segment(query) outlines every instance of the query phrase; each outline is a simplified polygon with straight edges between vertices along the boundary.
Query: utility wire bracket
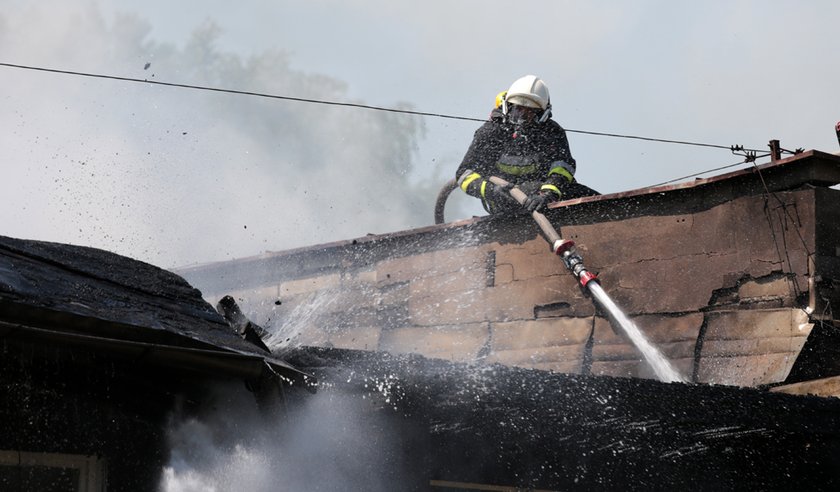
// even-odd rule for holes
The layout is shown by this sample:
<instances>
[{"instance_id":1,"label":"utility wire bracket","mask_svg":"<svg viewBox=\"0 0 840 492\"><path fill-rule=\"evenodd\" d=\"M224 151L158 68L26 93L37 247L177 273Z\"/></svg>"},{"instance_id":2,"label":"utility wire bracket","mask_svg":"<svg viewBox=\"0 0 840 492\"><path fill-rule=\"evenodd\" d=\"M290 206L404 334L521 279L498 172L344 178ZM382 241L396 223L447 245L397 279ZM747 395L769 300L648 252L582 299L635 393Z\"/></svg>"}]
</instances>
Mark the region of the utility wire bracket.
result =
<instances>
[{"instance_id":1,"label":"utility wire bracket","mask_svg":"<svg viewBox=\"0 0 840 492\"><path fill-rule=\"evenodd\" d=\"M780 150L784 153L786 153L792 155L796 155L804 152L805 148L797 148L792 151L782 148Z\"/></svg>"},{"instance_id":2,"label":"utility wire bracket","mask_svg":"<svg viewBox=\"0 0 840 492\"><path fill-rule=\"evenodd\" d=\"M792 151L780 147L780 141L775 139L769 141L768 146L770 150L771 161L775 161L781 159L782 153L794 155L804 152L804 148L798 148Z\"/></svg>"},{"instance_id":3,"label":"utility wire bracket","mask_svg":"<svg viewBox=\"0 0 840 492\"><path fill-rule=\"evenodd\" d=\"M730 148L732 154L744 157L744 163L750 163L755 162L757 158L756 151L754 150L748 150L743 147L743 145L732 145Z\"/></svg>"}]
</instances>

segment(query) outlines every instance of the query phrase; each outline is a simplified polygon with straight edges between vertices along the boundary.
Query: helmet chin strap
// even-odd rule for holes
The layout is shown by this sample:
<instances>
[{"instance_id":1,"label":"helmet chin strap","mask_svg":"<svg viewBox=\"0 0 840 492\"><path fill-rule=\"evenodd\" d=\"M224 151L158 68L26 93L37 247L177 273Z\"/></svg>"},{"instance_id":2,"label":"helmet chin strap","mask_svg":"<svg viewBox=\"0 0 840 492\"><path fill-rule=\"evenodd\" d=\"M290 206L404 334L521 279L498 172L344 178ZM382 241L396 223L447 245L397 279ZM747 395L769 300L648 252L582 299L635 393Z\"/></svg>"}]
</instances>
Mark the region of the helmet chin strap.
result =
<instances>
[{"instance_id":1,"label":"helmet chin strap","mask_svg":"<svg viewBox=\"0 0 840 492\"><path fill-rule=\"evenodd\" d=\"M552 112L552 108L550 103L549 103L544 111L543 111L538 120L538 123L545 123L551 116Z\"/></svg>"}]
</instances>

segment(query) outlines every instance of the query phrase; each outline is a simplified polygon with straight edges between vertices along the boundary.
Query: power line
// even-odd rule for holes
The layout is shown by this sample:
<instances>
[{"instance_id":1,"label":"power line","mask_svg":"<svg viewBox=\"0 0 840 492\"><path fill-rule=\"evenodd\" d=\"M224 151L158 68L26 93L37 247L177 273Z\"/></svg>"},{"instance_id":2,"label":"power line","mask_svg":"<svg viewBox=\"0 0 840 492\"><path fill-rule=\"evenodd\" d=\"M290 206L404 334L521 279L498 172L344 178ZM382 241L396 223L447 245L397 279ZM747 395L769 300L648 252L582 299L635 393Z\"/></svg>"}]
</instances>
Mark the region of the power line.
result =
<instances>
[{"instance_id":1,"label":"power line","mask_svg":"<svg viewBox=\"0 0 840 492\"><path fill-rule=\"evenodd\" d=\"M650 187L656 187L694 177L711 172L717 171L734 167L745 164L743 160L736 163L731 164L698 172L693 174L684 176L667 181L648 186Z\"/></svg>"},{"instance_id":2,"label":"power line","mask_svg":"<svg viewBox=\"0 0 840 492\"><path fill-rule=\"evenodd\" d=\"M664 143L670 143L674 144L698 146L731 150L732 146L726 146L717 144L713 144L685 141L675 140L638 136L630 135L607 133L590 131L569 129L564 129L568 132L601 136L616 137L618 138L633 139ZM748 150L755 150L753 149L745 149Z\"/></svg>"},{"instance_id":3,"label":"power line","mask_svg":"<svg viewBox=\"0 0 840 492\"><path fill-rule=\"evenodd\" d=\"M405 114L474 121L485 121L479 119L432 113L352 103L322 100L278 95L256 92L196 85L166 82L135 78L56 69L13 64L0 62L0 66L60 74L147 84L224 93L235 94L316 104L350 107Z\"/></svg>"},{"instance_id":4,"label":"power line","mask_svg":"<svg viewBox=\"0 0 840 492\"><path fill-rule=\"evenodd\" d=\"M387 112L484 123L487 119L437 113L392 108L363 104L305 98L206 86L167 82L136 78L50 68L0 62L0 66L4 67L68 75L156 85L180 88L250 96L306 103L357 108ZM734 147L715 144L621 134L571 129L565 128L566 132L655 142L723 149L731 149ZM748 151L761 152L755 149L742 149Z\"/></svg>"}]
</instances>

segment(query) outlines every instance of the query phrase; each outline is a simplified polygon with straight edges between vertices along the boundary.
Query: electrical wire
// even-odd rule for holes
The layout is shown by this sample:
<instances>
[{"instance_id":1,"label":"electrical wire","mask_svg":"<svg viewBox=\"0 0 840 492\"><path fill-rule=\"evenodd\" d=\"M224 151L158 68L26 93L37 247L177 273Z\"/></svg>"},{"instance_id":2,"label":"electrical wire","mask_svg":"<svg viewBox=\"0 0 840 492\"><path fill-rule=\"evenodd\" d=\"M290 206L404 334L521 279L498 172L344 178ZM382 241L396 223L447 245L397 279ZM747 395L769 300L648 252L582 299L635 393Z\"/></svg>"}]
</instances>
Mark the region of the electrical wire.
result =
<instances>
[{"instance_id":1,"label":"electrical wire","mask_svg":"<svg viewBox=\"0 0 840 492\"><path fill-rule=\"evenodd\" d=\"M772 196L779 204L784 211L788 219L794 224L801 223L801 219L795 219L790 214L787 208L787 204L780 199L775 192L770 191L764 179L762 171L757 164L753 163L755 169L760 178L763 187L765 191L765 197ZM808 249L808 246L798 227L795 230L799 240L809 257L814 254Z\"/></svg>"},{"instance_id":2,"label":"electrical wire","mask_svg":"<svg viewBox=\"0 0 840 492\"><path fill-rule=\"evenodd\" d=\"M180 88L250 96L306 103L356 108L395 113L484 123L488 119L445 114L384 107L364 104L295 97L257 92L198 85L167 82L153 80L93 73L50 68L0 62L0 66L4 67L76 76L155 85ZM733 146L648 137L632 135L572 129L565 128L565 132L590 135L639 140L654 142L706 147L730 150ZM742 149L748 151L761 152L755 149Z\"/></svg>"},{"instance_id":3,"label":"electrical wire","mask_svg":"<svg viewBox=\"0 0 840 492\"><path fill-rule=\"evenodd\" d=\"M307 103L357 108L396 113L443 118L482 122L486 120L481 119L434 113L384 107L354 103L323 100L279 95L257 92L188 84L165 82L152 80L92 73L30 66L0 62L0 66L59 74L147 84L188 89L234 94Z\"/></svg>"},{"instance_id":4,"label":"electrical wire","mask_svg":"<svg viewBox=\"0 0 840 492\"><path fill-rule=\"evenodd\" d=\"M742 160L739 162L715 168L706 170L689 175L684 176L667 181L648 186L650 187L656 187L672 183L711 172L717 171L734 167L745 164L746 163Z\"/></svg>"},{"instance_id":5,"label":"electrical wire","mask_svg":"<svg viewBox=\"0 0 840 492\"><path fill-rule=\"evenodd\" d=\"M631 135L608 133L591 131L570 129L566 128L566 132L621 138L628 139L635 139L639 140L663 143L697 146L722 149L731 150L732 146L727 146L715 144L666 139L647 137ZM752 151L756 149L746 149L744 150Z\"/></svg>"},{"instance_id":6,"label":"electrical wire","mask_svg":"<svg viewBox=\"0 0 840 492\"><path fill-rule=\"evenodd\" d=\"M801 292L796 279L796 274L793 270L788 248L784 236L784 224L781 224L782 228L781 233L783 243L781 249L774 230L769 208L769 197L773 197L779 204L786 217L794 224L794 229L803 248L808 258L813 257L815 253L809 250L808 246L797 225L797 221L791 216L788 205L779 198L776 193L771 191L767 185L760 167L753 163L764 190L765 209L771 234L782 268L782 272L789 281L796 300L800 297ZM823 299L824 305L821 317L813 317L806 307L799 306L799 308L811 322L830 330L840 331L834 324L825 321L827 312L829 320L834 318L831 304L827 299ZM786 258L791 272L784 272L784 262ZM783 259L781 252L782 248L785 252Z\"/></svg>"}]
</instances>

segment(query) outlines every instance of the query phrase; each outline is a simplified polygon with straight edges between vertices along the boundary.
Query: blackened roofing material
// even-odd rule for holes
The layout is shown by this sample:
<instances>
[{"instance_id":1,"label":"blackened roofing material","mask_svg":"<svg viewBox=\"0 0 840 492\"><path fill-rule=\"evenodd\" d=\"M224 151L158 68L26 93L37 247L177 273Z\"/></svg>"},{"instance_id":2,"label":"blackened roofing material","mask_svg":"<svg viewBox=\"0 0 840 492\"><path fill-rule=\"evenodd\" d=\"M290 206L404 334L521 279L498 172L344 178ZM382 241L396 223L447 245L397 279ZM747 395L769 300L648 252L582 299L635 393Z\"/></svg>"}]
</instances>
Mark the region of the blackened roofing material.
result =
<instances>
[{"instance_id":1,"label":"blackened roofing material","mask_svg":"<svg viewBox=\"0 0 840 492\"><path fill-rule=\"evenodd\" d=\"M661 382L641 379L573 375L502 366L471 366L413 355L395 356L382 353L320 348L301 348L287 360L315 374L324 386L321 397L341 391L368 403L371 412L388 416L403 427L394 439L402 440L407 461L442 483L481 483L501 486L559 490L667 490L686 486L693 490L784 490L795 489L836 490L840 482L840 399L776 394L751 388Z\"/></svg>"},{"instance_id":2,"label":"blackened roofing material","mask_svg":"<svg viewBox=\"0 0 840 492\"><path fill-rule=\"evenodd\" d=\"M102 340L112 340L114 345L139 344L147 349L157 346L167 354L173 354L172 348L180 348L179 357L193 357L198 355L205 361L208 353L233 352L241 356L232 358L220 354L220 358L240 363L245 359L265 359L265 354L252 344L242 339L216 311L202 298L201 293L178 275L146 263L94 248L0 236L0 322L19 323L30 328L30 336L50 332L63 334L53 339L92 344L91 336L101 338L95 345L102 347ZM271 363L282 367L288 364L268 358Z\"/></svg>"}]
</instances>

